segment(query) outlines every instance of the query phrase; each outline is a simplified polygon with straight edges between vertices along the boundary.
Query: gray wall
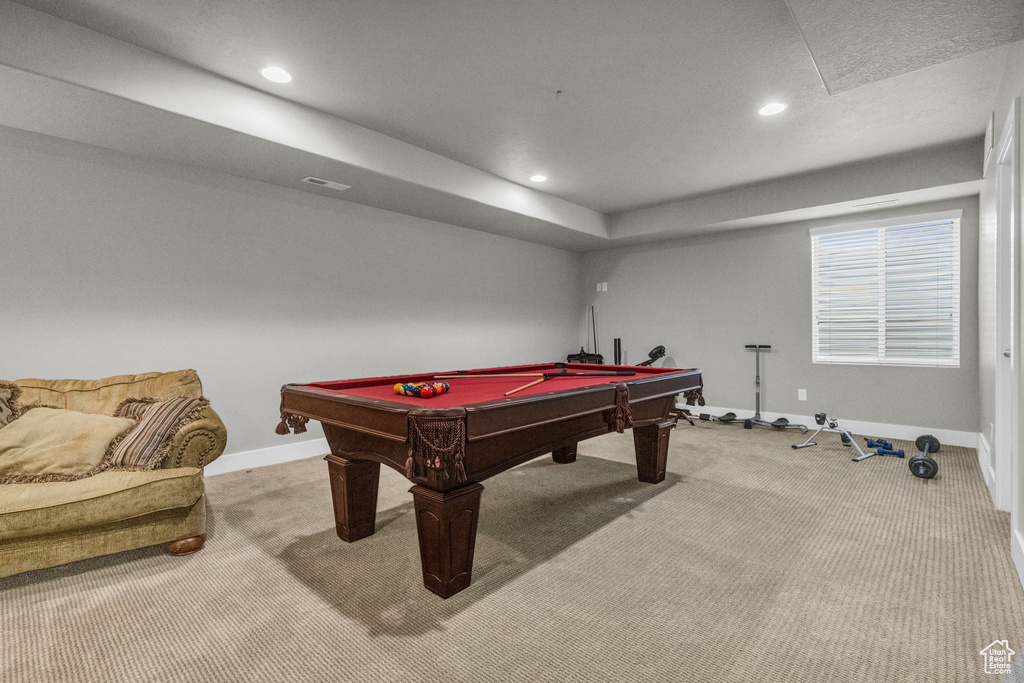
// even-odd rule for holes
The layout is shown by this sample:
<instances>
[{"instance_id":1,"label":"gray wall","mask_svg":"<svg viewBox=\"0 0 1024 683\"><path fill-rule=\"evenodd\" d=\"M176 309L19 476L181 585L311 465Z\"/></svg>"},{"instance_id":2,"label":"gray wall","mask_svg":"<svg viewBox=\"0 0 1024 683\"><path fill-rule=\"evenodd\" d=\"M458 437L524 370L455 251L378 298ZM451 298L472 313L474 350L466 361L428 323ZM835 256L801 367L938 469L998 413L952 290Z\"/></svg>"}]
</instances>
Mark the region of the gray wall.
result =
<instances>
[{"instance_id":1,"label":"gray wall","mask_svg":"<svg viewBox=\"0 0 1024 683\"><path fill-rule=\"evenodd\" d=\"M708 405L750 410L754 408L754 355L742 347L749 343L771 344L774 350L762 360L762 410L803 415L824 411L837 418L976 432L978 428L977 281L978 199L971 197L816 221L699 236L677 241L585 254L583 272L588 301L596 306L601 351L610 360L613 337L622 337L627 362L639 362L657 343L667 346L668 364L701 368L704 372ZM961 364L959 369L883 367L811 364L811 227L963 208L961 227ZM797 401L798 387L808 389L808 401ZM597 282L608 282L608 292L596 293Z\"/></svg>"},{"instance_id":2,"label":"gray wall","mask_svg":"<svg viewBox=\"0 0 1024 683\"><path fill-rule=\"evenodd\" d=\"M12 379L29 376L82 378L192 367L199 371L206 394L229 428L229 454L321 435L283 438L275 434L280 385L286 383L551 360L563 357L576 341L575 321L581 307L579 255L201 170L155 163L113 152L0 127L0 292L0 330L4 330L0 376Z\"/></svg>"}]
</instances>

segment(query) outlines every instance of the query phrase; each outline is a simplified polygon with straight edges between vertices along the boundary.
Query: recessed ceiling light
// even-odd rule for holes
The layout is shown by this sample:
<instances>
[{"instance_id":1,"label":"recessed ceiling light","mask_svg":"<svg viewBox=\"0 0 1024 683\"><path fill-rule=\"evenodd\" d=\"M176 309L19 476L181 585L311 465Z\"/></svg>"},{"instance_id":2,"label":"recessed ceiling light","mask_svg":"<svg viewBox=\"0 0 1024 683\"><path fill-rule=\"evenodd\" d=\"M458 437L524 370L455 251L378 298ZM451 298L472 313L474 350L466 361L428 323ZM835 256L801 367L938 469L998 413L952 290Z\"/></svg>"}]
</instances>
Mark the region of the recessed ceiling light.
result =
<instances>
[{"instance_id":1,"label":"recessed ceiling light","mask_svg":"<svg viewBox=\"0 0 1024 683\"><path fill-rule=\"evenodd\" d=\"M543 182L547 180L546 176L539 174L537 174L530 177L530 180L534 182Z\"/></svg>"},{"instance_id":2,"label":"recessed ceiling light","mask_svg":"<svg viewBox=\"0 0 1024 683\"><path fill-rule=\"evenodd\" d=\"M781 103L770 103L759 109L759 114L765 116L769 116L777 114L785 110L788 105Z\"/></svg>"},{"instance_id":3,"label":"recessed ceiling light","mask_svg":"<svg viewBox=\"0 0 1024 683\"><path fill-rule=\"evenodd\" d=\"M286 83L292 81L292 76L285 70L279 67L272 66L270 67L266 67L260 70L262 76L271 81L278 83Z\"/></svg>"}]
</instances>

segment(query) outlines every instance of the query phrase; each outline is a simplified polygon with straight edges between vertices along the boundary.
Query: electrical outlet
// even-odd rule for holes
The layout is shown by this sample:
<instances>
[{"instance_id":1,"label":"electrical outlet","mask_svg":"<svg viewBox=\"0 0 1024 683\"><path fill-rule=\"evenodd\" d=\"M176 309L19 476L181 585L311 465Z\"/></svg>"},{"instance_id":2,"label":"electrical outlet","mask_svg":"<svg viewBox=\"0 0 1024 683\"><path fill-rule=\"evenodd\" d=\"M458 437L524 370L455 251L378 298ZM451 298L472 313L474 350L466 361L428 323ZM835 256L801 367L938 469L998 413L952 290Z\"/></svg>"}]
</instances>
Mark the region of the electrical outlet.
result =
<instances>
[{"instance_id":1,"label":"electrical outlet","mask_svg":"<svg viewBox=\"0 0 1024 683\"><path fill-rule=\"evenodd\" d=\"M602 292L602 285L601 283L597 283L596 287L596 291L600 292L601 290Z\"/></svg>"},{"instance_id":2,"label":"electrical outlet","mask_svg":"<svg viewBox=\"0 0 1024 683\"><path fill-rule=\"evenodd\" d=\"M603 291L607 291L608 289L608 284L607 282L603 282L602 284L601 282L601 290Z\"/></svg>"},{"instance_id":3,"label":"electrical outlet","mask_svg":"<svg viewBox=\"0 0 1024 683\"><path fill-rule=\"evenodd\" d=\"M805 389L798 389L798 400L802 401L806 401L807 399L807 390Z\"/></svg>"}]
</instances>

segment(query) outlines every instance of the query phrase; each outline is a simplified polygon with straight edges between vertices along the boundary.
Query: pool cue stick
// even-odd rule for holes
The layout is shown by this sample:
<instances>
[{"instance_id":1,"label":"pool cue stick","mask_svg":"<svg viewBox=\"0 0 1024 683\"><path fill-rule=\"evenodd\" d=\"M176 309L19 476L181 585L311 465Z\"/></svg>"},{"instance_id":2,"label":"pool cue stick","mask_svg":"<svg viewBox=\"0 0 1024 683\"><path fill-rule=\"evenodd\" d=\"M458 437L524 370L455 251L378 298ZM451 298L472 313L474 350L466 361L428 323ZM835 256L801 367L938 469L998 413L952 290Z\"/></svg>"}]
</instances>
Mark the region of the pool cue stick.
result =
<instances>
[{"instance_id":1,"label":"pool cue stick","mask_svg":"<svg viewBox=\"0 0 1024 683\"><path fill-rule=\"evenodd\" d=\"M512 394L540 383L548 380L560 377L577 377L581 376L585 377L596 376L634 376L637 374L633 371L605 371L587 372L583 371L575 372L563 371L554 373L542 373L544 376L539 379L505 393L506 397Z\"/></svg>"},{"instance_id":2,"label":"pool cue stick","mask_svg":"<svg viewBox=\"0 0 1024 683\"><path fill-rule=\"evenodd\" d=\"M597 337L595 308L593 304L591 307L591 313L593 330L594 342L594 351L595 355L599 355Z\"/></svg>"},{"instance_id":3,"label":"pool cue stick","mask_svg":"<svg viewBox=\"0 0 1024 683\"><path fill-rule=\"evenodd\" d=\"M519 387L511 390L507 392L505 392L504 396L508 396L530 387L541 383L550 378L546 377L541 377L541 378Z\"/></svg>"},{"instance_id":4,"label":"pool cue stick","mask_svg":"<svg viewBox=\"0 0 1024 683\"><path fill-rule=\"evenodd\" d=\"M635 371L566 371L562 372L546 372L512 373L478 374L433 375L432 379L482 378L497 377L534 377L581 376L635 376Z\"/></svg>"}]
</instances>

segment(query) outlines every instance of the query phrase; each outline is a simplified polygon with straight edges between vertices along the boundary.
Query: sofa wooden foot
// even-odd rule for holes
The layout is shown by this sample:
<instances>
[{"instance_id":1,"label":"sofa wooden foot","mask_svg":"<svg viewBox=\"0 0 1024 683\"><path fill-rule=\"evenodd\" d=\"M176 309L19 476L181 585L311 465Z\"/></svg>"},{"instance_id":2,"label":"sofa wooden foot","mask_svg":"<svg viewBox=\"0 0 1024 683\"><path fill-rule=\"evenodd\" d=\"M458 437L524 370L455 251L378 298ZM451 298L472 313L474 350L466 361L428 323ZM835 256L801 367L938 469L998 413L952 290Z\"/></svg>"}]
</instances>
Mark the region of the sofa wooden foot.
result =
<instances>
[{"instance_id":1,"label":"sofa wooden foot","mask_svg":"<svg viewBox=\"0 0 1024 683\"><path fill-rule=\"evenodd\" d=\"M206 537L205 533L201 535L174 541L168 544L168 551L171 556L183 556L192 554L197 552L203 548L205 543Z\"/></svg>"}]
</instances>

